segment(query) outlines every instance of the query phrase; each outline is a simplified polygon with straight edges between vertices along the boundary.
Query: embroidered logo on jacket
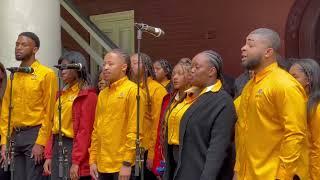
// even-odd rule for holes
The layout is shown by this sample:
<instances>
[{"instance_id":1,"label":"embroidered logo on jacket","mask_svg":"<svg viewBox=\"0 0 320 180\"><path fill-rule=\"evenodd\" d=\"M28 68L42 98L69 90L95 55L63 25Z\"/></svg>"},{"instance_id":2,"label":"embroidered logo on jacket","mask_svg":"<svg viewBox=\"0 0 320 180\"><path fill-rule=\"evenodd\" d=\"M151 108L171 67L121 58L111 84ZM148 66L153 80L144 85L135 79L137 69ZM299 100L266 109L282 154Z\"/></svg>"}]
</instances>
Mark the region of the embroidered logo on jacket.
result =
<instances>
[{"instance_id":1,"label":"embroidered logo on jacket","mask_svg":"<svg viewBox=\"0 0 320 180\"><path fill-rule=\"evenodd\" d=\"M259 89L256 94L255 96L257 97L261 97L263 94L263 90L261 89Z\"/></svg>"}]
</instances>

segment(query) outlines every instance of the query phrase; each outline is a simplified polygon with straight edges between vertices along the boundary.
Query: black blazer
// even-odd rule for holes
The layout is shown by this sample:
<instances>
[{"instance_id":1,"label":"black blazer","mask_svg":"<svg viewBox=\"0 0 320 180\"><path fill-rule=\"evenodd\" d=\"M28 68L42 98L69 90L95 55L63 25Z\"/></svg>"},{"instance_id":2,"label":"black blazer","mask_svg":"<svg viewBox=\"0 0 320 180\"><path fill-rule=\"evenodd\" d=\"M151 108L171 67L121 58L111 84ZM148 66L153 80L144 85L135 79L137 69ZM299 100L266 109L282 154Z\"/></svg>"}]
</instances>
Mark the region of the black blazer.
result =
<instances>
[{"instance_id":1,"label":"black blazer","mask_svg":"<svg viewBox=\"0 0 320 180\"><path fill-rule=\"evenodd\" d=\"M220 180L225 178L224 172L231 172L221 167L227 167L224 165L227 155L227 150L231 147L234 130L234 126L236 119L236 115L232 98L228 94L225 90L220 90L217 92L208 92L201 95L189 108L185 113L181 121L179 140L180 138L179 159L173 180ZM232 171L232 167L228 167Z\"/></svg>"}]
</instances>

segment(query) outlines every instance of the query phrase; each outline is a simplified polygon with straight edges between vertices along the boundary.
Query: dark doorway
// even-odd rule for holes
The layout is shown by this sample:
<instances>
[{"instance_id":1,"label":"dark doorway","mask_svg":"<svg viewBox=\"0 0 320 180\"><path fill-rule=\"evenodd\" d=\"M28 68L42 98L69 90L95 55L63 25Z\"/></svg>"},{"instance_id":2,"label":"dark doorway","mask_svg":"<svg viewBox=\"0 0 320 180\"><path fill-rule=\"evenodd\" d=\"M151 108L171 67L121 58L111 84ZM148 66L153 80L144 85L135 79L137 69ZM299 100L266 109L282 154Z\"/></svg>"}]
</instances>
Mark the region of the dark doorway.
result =
<instances>
[{"instance_id":1,"label":"dark doorway","mask_svg":"<svg viewBox=\"0 0 320 180\"><path fill-rule=\"evenodd\" d=\"M286 44L286 57L305 58L312 58L320 60L320 0L296 0L288 16L288 19L286 29L285 46Z\"/></svg>"},{"instance_id":2,"label":"dark doorway","mask_svg":"<svg viewBox=\"0 0 320 180\"><path fill-rule=\"evenodd\" d=\"M315 35L316 33L315 37L316 37L315 42L316 46L315 44L316 52L316 57L315 57L318 61L320 64L320 19L319 17L316 27Z\"/></svg>"}]
</instances>

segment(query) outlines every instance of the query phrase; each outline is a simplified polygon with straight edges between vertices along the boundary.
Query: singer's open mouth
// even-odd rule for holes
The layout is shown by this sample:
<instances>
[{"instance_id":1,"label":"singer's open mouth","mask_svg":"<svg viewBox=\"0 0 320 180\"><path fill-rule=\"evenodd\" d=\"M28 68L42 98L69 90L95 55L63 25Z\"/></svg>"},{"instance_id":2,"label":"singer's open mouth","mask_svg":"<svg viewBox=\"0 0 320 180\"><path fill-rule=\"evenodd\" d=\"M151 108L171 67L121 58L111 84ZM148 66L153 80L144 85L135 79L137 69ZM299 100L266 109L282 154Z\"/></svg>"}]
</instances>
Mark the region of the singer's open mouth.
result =
<instances>
[{"instance_id":1,"label":"singer's open mouth","mask_svg":"<svg viewBox=\"0 0 320 180\"><path fill-rule=\"evenodd\" d=\"M241 55L241 60L243 61L247 59L247 56L245 55Z\"/></svg>"},{"instance_id":2,"label":"singer's open mouth","mask_svg":"<svg viewBox=\"0 0 320 180\"><path fill-rule=\"evenodd\" d=\"M104 72L103 74L106 76L110 75L112 73L110 72Z\"/></svg>"}]
</instances>

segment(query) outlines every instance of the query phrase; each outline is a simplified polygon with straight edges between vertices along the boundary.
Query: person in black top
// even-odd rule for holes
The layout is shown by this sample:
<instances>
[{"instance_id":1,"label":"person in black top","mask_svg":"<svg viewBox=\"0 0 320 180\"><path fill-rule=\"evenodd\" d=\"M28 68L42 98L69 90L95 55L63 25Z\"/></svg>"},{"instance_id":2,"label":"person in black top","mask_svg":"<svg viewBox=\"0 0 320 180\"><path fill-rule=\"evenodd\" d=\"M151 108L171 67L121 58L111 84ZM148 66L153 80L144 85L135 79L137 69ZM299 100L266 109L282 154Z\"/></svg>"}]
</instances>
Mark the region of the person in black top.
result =
<instances>
[{"instance_id":1,"label":"person in black top","mask_svg":"<svg viewBox=\"0 0 320 180\"><path fill-rule=\"evenodd\" d=\"M236 119L236 115L233 100L229 94L222 88L222 59L219 54L212 50L208 50L200 53L194 57L192 61L191 78L191 85L199 88L201 93L185 113L181 121L180 126L179 139L180 143L179 148L179 158L173 180L225 180L233 177L229 175L234 167L229 165L228 154L228 150L232 144L232 136L234 132L234 126Z\"/></svg>"}]
</instances>

